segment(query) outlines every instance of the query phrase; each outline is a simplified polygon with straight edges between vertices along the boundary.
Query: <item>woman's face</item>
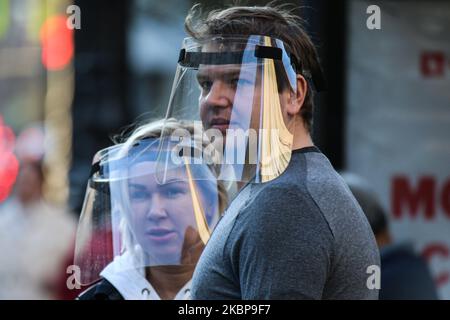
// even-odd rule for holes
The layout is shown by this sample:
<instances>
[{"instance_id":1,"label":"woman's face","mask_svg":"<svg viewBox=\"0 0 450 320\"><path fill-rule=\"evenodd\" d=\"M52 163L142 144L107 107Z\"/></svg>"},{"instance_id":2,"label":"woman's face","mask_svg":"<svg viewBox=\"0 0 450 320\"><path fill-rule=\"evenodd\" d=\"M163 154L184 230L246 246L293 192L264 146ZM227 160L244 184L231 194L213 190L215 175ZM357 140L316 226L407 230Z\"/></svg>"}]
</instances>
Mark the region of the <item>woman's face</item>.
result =
<instances>
[{"instance_id":1,"label":"woman's face","mask_svg":"<svg viewBox=\"0 0 450 320\"><path fill-rule=\"evenodd\" d=\"M179 264L188 226L197 231L189 183L186 177L186 172L184 168L177 168L166 172L166 183L159 184L154 174L156 163L148 161L139 163L131 167L129 172L131 177L128 182L128 190L131 208L131 223L137 240L145 252L157 261L153 262L159 265L168 264ZM143 172L153 172L147 175L142 175Z\"/></svg>"}]
</instances>

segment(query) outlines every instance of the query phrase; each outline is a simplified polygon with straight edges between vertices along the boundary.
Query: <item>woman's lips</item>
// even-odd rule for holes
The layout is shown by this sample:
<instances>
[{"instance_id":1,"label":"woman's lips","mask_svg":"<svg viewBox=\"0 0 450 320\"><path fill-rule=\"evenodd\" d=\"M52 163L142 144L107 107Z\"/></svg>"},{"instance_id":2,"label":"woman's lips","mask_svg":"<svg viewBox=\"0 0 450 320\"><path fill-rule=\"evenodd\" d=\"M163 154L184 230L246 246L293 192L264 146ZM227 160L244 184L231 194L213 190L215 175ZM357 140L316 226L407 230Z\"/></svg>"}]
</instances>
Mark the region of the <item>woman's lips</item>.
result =
<instances>
[{"instance_id":1,"label":"woman's lips","mask_svg":"<svg viewBox=\"0 0 450 320\"><path fill-rule=\"evenodd\" d=\"M229 127L229 125L227 124L220 125L216 124L218 125L212 125L211 128L216 129L217 129L223 133L227 132L226 131Z\"/></svg>"},{"instance_id":2,"label":"woman's lips","mask_svg":"<svg viewBox=\"0 0 450 320\"><path fill-rule=\"evenodd\" d=\"M152 229L151 229L146 232L146 236L151 240L155 242L167 242L172 240L176 238L176 234L177 235L175 231L161 228L154 228Z\"/></svg>"}]
</instances>

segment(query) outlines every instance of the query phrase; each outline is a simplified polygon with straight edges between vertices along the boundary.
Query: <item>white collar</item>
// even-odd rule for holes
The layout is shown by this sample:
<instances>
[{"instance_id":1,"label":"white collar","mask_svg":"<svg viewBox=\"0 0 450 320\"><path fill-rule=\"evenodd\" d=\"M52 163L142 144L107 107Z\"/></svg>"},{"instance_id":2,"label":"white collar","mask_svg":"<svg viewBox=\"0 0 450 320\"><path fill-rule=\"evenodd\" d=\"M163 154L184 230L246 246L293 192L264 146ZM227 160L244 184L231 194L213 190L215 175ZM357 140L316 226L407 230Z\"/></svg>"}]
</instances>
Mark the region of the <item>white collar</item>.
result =
<instances>
[{"instance_id":1,"label":"white collar","mask_svg":"<svg viewBox=\"0 0 450 320\"><path fill-rule=\"evenodd\" d=\"M125 300L161 300L156 291L139 270L132 265L132 258L126 253L122 255L115 257L113 261L105 267L105 269L99 274L104 278L110 282L119 292ZM191 296L190 292L192 280L189 280L177 294L173 300L190 300Z\"/></svg>"}]
</instances>

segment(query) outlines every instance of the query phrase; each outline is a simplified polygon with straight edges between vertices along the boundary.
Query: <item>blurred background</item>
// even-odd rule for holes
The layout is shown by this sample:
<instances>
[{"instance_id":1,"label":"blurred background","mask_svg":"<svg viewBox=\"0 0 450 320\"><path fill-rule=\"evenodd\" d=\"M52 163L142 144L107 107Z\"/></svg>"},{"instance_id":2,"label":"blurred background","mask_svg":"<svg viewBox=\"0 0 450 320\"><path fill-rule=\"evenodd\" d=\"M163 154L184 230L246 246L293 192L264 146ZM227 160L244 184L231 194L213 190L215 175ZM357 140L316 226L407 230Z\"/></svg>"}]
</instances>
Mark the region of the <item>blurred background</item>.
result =
<instances>
[{"instance_id":1,"label":"blurred background","mask_svg":"<svg viewBox=\"0 0 450 320\"><path fill-rule=\"evenodd\" d=\"M202 3L206 9L223 7L223 1L89 0L0 0L0 299L72 299L79 291L68 289L66 267L71 264L77 219L80 213L92 159L96 151L112 144L112 137L148 120L163 117L175 72L181 40L185 37L183 25L188 10L195 3ZM314 142L328 157L336 169L349 174L363 184L377 204L376 214L383 217L381 227L373 225L382 253L382 295L386 298L408 298L407 293L420 292L412 298L431 298L450 299L450 40L450 3L443 1L411 1L395 0L375 1L349 0L337 2L321 0L278 1L299 6L298 13L308 22L305 26L318 48L328 82L328 92L317 95L314 125ZM372 4L380 9L380 29L369 29L367 22L372 13L366 10ZM240 1L248 5L264 5L268 1Z\"/></svg>"}]
</instances>

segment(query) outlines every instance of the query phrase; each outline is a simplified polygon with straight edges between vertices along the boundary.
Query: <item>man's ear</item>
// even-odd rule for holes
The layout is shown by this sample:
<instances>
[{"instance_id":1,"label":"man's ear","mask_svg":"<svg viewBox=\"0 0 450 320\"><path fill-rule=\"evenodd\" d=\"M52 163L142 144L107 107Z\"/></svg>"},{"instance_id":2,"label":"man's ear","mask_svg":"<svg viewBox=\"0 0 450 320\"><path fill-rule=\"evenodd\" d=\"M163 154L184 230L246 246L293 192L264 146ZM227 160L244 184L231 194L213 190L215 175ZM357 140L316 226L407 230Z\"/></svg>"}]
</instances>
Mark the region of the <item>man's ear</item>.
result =
<instances>
[{"instance_id":1,"label":"man's ear","mask_svg":"<svg viewBox=\"0 0 450 320\"><path fill-rule=\"evenodd\" d=\"M287 106L287 112L290 116L294 116L300 112L302 106L303 106L306 96L308 88L307 82L303 76L301 75L297 75L297 90L296 92L290 91L290 95Z\"/></svg>"}]
</instances>

